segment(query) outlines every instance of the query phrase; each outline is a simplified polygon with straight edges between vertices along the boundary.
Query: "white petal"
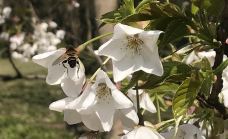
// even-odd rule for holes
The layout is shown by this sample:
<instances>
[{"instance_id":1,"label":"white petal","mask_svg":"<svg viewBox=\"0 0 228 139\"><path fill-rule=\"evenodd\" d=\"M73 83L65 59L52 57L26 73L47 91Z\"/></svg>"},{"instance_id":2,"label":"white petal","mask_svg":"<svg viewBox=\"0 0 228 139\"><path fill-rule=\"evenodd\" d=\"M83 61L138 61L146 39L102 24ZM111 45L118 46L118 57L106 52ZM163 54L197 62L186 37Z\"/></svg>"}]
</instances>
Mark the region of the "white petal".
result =
<instances>
[{"instance_id":1,"label":"white petal","mask_svg":"<svg viewBox=\"0 0 228 139\"><path fill-rule=\"evenodd\" d=\"M61 83L61 86L65 94L70 97L78 97L82 90L82 88L85 82L85 78L83 77L81 78L76 82L67 77L68 78L64 78Z\"/></svg>"},{"instance_id":2,"label":"white petal","mask_svg":"<svg viewBox=\"0 0 228 139\"><path fill-rule=\"evenodd\" d=\"M107 42L105 43L101 46L100 47L96 52L98 55L102 55L112 58L114 60L118 61L122 59L126 54L126 49L127 39L123 39L123 38L121 39L114 39L116 40L111 39Z\"/></svg>"},{"instance_id":3,"label":"white petal","mask_svg":"<svg viewBox=\"0 0 228 139\"><path fill-rule=\"evenodd\" d=\"M161 136L158 132L154 131L151 129L147 127L140 127L140 129L139 127L135 136L135 139L141 139L143 136L143 139L163 139L165 138Z\"/></svg>"},{"instance_id":4,"label":"white petal","mask_svg":"<svg viewBox=\"0 0 228 139\"><path fill-rule=\"evenodd\" d=\"M96 78L96 81L94 87L95 89L99 83L104 83L105 82L110 89L116 89L116 87L112 82L106 73L106 72L103 71L103 70L99 70L101 71L98 71Z\"/></svg>"},{"instance_id":5,"label":"white petal","mask_svg":"<svg viewBox=\"0 0 228 139\"><path fill-rule=\"evenodd\" d=\"M88 115L82 115L82 121L86 127L90 129L90 130L103 132L104 131L102 126L100 120L95 113L92 113Z\"/></svg>"},{"instance_id":6,"label":"white petal","mask_svg":"<svg viewBox=\"0 0 228 139\"><path fill-rule=\"evenodd\" d=\"M128 53L125 58L120 61L118 61L112 60L113 64L113 73L114 81L117 82L121 81L122 80L128 76L129 75L139 70L140 70L141 67L144 63L143 59L141 55L136 55L138 54L133 55Z\"/></svg>"},{"instance_id":7,"label":"white petal","mask_svg":"<svg viewBox=\"0 0 228 139\"><path fill-rule=\"evenodd\" d=\"M117 109L120 109L129 108L133 106L133 104L130 100L130 99L127 98L123 93L116 89L113 89L112 92L112 96L115 102L114 105L116 106L113 106Z\"/></svg>"},{"instance_id":8,"label":"white petal","mask_svg":"<svg viewBox=\"0 0 228 139\"><path fill-rule=\"evenodd\" d=\"M153 52L149 49L146 47L145 46L142 50L142 54L144 62L143 66L142 66L141 70L145 71L147 73L154 74L158 76L162 76L164 71L163 72L163 67L158 53L158 49L157 46L154 46L154 48Z\"/></svg>"},{"instance_id":9,"label":"white petal","mask_svg":"<svg viewBox=\"0 0 228 139\"><path fill-rule=\"evenodd\" d=\"M133 107L132 108L124 109L122 109L116 112L116 113L120 113L117 115L118 117L118 119L120 119L122 123L123 127L123 132L126 133L132 130L132 128L133 130L135 126L138 125L139 119L136 112ZM114 117L116 118L116 116Z\"/></svg>"},{"instance_id":10,"label":"white petal","mask_svg":"<svg viewBox=\"0 0 228 139\"><path fill-rule=\"evenodd\" d=\"M227 107L228 109L228 90L223 90L225 91L222 91L223 96L223 100L225 107Z\"/></svg>"},{"instance_id":11,"label":"white petal","mask_svg":"<svg viewBox=\"0 0 228 139\"><path fill-rule=\"evenodd\" d=\"M85 76L85 69L83 64L79 59L79 65L75 65L77 66L74 68L72 68L67 65L68 73L68 77L74 81L78 81L79 80L83 77Z\"/></svg>"},{"instance_id":12,"label":"white petal","mask_svg":"<svg viewBox=\"0 0 228 139\"><path fill-rule=\"evenodd\" d=\"M91 85L87 85L81 96L80 96L67 105L66 108L69 109L77 110L79 113L83 114L87 113L91 113L91 109L88 107L90 107L94 104L95 98L95 94L92 90L91 92Z\"/></svg>"},{"instance_id":13,"label":"white petal","mask_svg":"<svg viewBox=\"0 0 228 139\"><path fill-rule=\"evenodd\" d=\"M121 139L143 139L141 138L146 139L163 139L165 138L161 136L158 132L154 131L147 127L140 127L136 128L132 131L125 135L126 136L121 137Z\"/></svg>"},{"instance_id":14,"label":"white petal","mask_svg":"<svg viewBox=\"0 0 228 139\"><path fill-rule=\"evenodd\" d=\"M123 114L124 115L129 119L130 119L136 124L138 124L139 120L138 116L134 108L132 107L133 108L123 109L120 110Z\"/></svg>"},{"instance_id":15,"label":"white petal","mask_svg":"<svg viewBox=\"0 0 228 139\"><path fill-rule=\"evenodd\" d=\"M114 39L117 38L122 38L124 33L131 36L135 34L137 34L143 32L143 30L136 28L126 25L118 23L118 24L115 25L114 29L114 33L113 37Z\"/></svg>"},{"instance_id":16,"label":"white petal","mask_svg":"<svg viewBox=\"0 0 228 139\"><path fill-rule=\"evenodd\" d=\"M95 105L94 110L97 115L99 118L101 122L102 126L104 130L105 131L110 131L113 125L113 119L115 110L114 109L111 105L105 105L99 104L101 105Z\"/></svg>"},{"instance_id":17,"label":"white petal","mask_svg":"<svg viewBox=\"0 0 228 139\"><path fill-rule=\"evenodd\" d=\"M136 90L130 89L127 91L129 96L133 95L136 96ZM144 90L142 89L138 89L139 96L140 95L144 93Z\"/></svg>"},{"instance_id":18,"label":"white petal","mask_svg":"<svg viewBox=\"0 0 228 139\"><path fill-rule=\"evenodd\" d=\"M155 107L153 103L148 94L149 93L143 93L141 96L140 105L141 107L148 111L152 113L156 113L157 112Z\"/></svg>"},{"instance_id":19,"label":"white petal","mask_svg":"<svg viewBox=\"0 0 228 139\"><path fill-rule=\"evenodd\" d=\"M53 85L60 84L62 80L66 77L66 68L61 65L62 64L59 64L55 65L50 65L48 68L48 74L46 78L46 82L51 85Z\"/></svg>"},{"instance_id":20,"label":"white petal","mask_svg":"<svg viewBox=\"0 0 228 139\"><path fill-rule=\"evenodd\" d=\"M71 102L71 100L72 102L74 98L66 97L68 98L66 98L53 102L49 105L49 109L52 110L60 112L63 112L65 109L67 104Z\"/></svg>"},{"instance_id":21,"label":"white petal","mask_svg":"<svg viewBox=\"0 0 228 139\"><path fill-rule=\"evenodd\" d=\"M154 30L156 31L143 31L143 32L139 34L139 38L143 41L146 47L147 47L153 52L155 46L157 46L157 41L159 37L160 33L162 33L162 31Z\"/></svg>"},{"instance_id":22,"label":"white petal","mask_svg":"<svg viewBox=\"0 0 228 139\"><path fill-rule=\"evenodd\" d=\"M81 117L79 113L77 111L73 110L64 110L64 122L65 120L68 124L73 125L71 124L76 124L81 122Z\"/></svg>"},{"instance_id":23,"label":"white petal","mask_svg":"<svg viewBox=\"0 0 228 139\"><path fill-rule=\"evenodd\" d=\"M41 54L39 54L35 56L32 58L33 62L34 62L42 66L47 68L57 59L66 52L66 49L64 48L62 48L57 50L49 52L48 52Z\"/></svg>"}]
</instances>

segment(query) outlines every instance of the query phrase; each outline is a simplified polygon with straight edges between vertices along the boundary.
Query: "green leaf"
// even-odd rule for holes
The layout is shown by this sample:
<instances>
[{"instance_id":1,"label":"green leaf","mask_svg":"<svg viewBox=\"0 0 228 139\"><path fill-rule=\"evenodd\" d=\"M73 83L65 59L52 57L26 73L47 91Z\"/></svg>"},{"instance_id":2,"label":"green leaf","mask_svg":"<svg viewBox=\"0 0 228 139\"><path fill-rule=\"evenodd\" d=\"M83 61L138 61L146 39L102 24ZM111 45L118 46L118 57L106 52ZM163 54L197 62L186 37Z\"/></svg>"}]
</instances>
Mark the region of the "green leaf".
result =
<instances>
[{"instance_id":1,"label":"green leaf","mask_svg":"<svg viewBox=\"0 0 228 139\"><path fill-rule=\"evenodd\" d=\"M165 31L164 37L163 38L159 45L162 46L164 46L168 44L183 38L185 36L189 34L189 31L187 27L187 22L183 19L179 18L181 19L177 19L170 22Z\"/></svg>"},{"instance_id":2,"label":"green leaf","mask_svg":"<svg viewBox=\"0 0 228 139\"><path fill-rule=\"evenodd\" d=\"M212 17L218 18L220 14L221 14L225 4L225 1L223 0L194 0L193 3L194 6L199 8L199 11L204 11L202 12L206 11L209 16L214 16Z\"/></svg>"},{"instance_id":3,"label":"green leaf","mask_svg":"<svg viewBox=\"0 0 228 139\"><path fill-rule=\"evenodd\" d=\"M102 22L107 23L116 23L120 22L124 19L130 15L134 14L135 12L134 5L134 1L132 0L124 0L122 5L121 5L119 9L109 12L103 15L102 14L101 20Z\"/></svg>"},{"instance_id":4,"label":"green leaf","mask_svg":"<svg viewBox=\"0 0 228 139\"><path fill-rule=\"evenodd\" d=\"M154 92L159 92L157 93L164 92L162 93L169 92L174 92L172 93L176 92L176 91L179 86L178 84L169 82L164 82L164 83L156 85L157 86L151 87L153 88L149 91L153 93ZM149 89L151 88L146 88Z\"/></svg>"},{"instance_id":5,"label":"green leaf","mask_svg":"<svg viewBox=\"0 0 228 139\"><path fill-rule=\"evenodd\" d=\"M192 2L191 8L191 12L194 16L199 10L199 7L197 6L193 3Z\"/></svg>"},{"instance_id":6,"label":"green leaf","mask_svg":"<svg viewBox=\"0 0 228 139\"><path fill-rule=\"evenodd\" d=\"M188 108L192 105L198 93L201 86L201 82L199 77L199 73L197 72L195 73L193 73L191 77L185 80L179 87L173 99L173 104L172 108L175 119L178 119L178 117L185 116L186 113Z\"/></svg>"},{"instance_id":7,"label":"green leaf","mask_svg":"<svg viewBox=\"0 0 228 139\"><path fill-rule=\"evenodd\" d=\"M151 3L155 3L157 1L155 0L142 0L135 9L138 14L141 10L145 9L143 8L145 7L149 4Z\"/></svg>"},{"instance_id":8,"label":"green leaf","mask_svg":"<svg viewBox=\"0 0 228 139\"><path fill-rule=\"evenodd\" d=\"M181 81L186 79L186 78L191 76L191 72L192 68L188 65L181 62L171 61L173 62L165 62L163 63L164 73L162 76L151 75L147 78L147 82L141 86L139 87L144 89L147 88L152 88L161 83L165 81L166 80L168 80L176 82L181 82Z\"/></svg>"},{"instance_id":9,"label":"green leaf","mask_svg":"<svg viewBox=\"0 0 228 139\"><path fill-rule=\"evenodd\" d=\"M215 75L221 74L223 71L228 65L228 59L226 60L215 69L214 72Z\"/></svg>"}]
</instances>

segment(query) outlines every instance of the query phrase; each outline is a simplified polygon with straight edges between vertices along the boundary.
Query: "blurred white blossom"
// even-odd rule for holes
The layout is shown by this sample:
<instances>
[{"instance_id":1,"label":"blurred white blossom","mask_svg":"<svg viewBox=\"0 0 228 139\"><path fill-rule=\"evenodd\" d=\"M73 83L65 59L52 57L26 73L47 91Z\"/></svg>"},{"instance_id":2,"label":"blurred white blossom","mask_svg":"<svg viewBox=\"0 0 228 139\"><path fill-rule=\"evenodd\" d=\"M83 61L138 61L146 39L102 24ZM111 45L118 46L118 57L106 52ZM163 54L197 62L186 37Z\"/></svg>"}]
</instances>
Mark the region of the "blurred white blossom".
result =
<instances>
[{"instance_id":1,"label":"blurred white blossom","mask_svg":"<svg viewBox=\"0 0 228 139\"><path fill-rule=\"evenodd\" d=\"M57 30L56 35L59 39L63 39L65 35L65 31L63 30Z\"/></svg>"},{"instance_id":2,"label":"blurred white blossom","mask_svg":"<svg viewBox=\"0 0 228 139\"><path fill-rule=\"evenodd\" d=\"M12 11L11 7L4 7L2 13L3 17L5 18L9 18Z\"/></svg>"}]
</instances>

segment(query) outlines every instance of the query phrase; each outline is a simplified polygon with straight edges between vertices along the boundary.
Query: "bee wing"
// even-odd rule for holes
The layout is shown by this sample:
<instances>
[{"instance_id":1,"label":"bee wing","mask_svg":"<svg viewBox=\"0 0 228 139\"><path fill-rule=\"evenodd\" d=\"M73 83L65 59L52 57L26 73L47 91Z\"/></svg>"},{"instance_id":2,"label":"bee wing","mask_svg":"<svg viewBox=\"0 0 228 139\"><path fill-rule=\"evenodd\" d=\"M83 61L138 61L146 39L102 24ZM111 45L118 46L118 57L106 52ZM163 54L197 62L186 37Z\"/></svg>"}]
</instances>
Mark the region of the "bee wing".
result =
<instances>
[{"instance_id":1,"label":"bee wing","mask_svg":"<svg viewBox=\"0 0 228 139\"><path fill-rule=\"evenodd\" d=\"M62 55L52 63L53 66L58 64L62 62L68 58L68 55L66 54L64 54Z\"/></svg>"}]
</instances>

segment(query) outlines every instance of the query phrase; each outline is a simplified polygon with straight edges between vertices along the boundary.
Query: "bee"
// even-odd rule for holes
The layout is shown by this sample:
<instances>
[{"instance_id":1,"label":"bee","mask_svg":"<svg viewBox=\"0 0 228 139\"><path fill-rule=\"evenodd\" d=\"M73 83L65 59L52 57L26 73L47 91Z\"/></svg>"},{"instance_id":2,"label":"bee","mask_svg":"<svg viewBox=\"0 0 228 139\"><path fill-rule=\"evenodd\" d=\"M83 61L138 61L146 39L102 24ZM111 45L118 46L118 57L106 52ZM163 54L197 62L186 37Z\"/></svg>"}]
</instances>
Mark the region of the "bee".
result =
<instances>
[{"instance_id":1,"label":"bee","mask_svg":"<svg viewBox=\"0 0 228 139\"><path fill-rule=\"evenodd\" d=\"M80 67L81 64L79 59L77 50L75 48L71 47L67 49L65 53L55 60L52 64L53 66L58 64L62 64L64 68L66 68L68 74L68 68L64 65L67 64L68 64L70 68L75 68L75 67L79 68L77 70L77 75L78 75ZM79 79L79 76L78 77Z\"/></svg>"}]
</instances>

